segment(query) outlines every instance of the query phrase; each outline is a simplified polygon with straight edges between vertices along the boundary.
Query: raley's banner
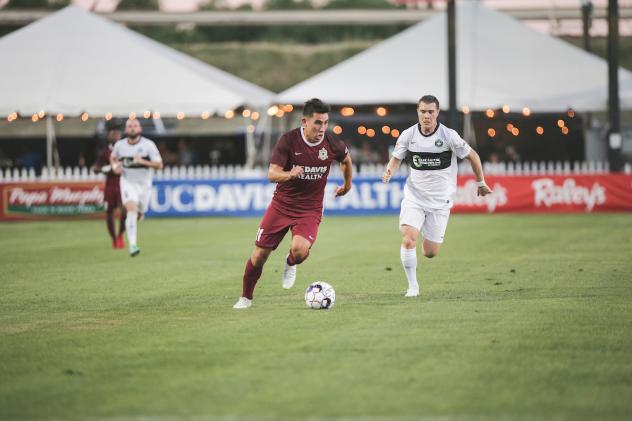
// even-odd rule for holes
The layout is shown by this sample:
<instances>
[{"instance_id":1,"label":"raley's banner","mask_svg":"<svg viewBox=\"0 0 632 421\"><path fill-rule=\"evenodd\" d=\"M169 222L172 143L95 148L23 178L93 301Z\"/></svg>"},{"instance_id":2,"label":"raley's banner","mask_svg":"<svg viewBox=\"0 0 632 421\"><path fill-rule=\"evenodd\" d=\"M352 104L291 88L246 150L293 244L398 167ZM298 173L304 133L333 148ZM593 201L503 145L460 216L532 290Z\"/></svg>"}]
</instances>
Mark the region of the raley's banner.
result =
<instances>
[{"instance_id":1,"label":"raley's banner","mask_svg":"<svg viewBox=\"0 0 632 421\"><path fill-rule=\"evenodd\" d=\"M453 212L491 213L506 212L579 212L632 211L632 175L605 175L533 176L488 176L487 182L494 192L486 197L476 197L477 185L473 177L459 177L457 193L454 199ZM271 199L275 186L266 179L205 180L155 181L149 208L148 216L261 216ZM35 183L0 184L0 220L98 217L103 209L103 187L101 183ZM353 188L346 196L334 198L334 188L343 181L332 179L327 185L325 195L325 211L327 215L357 215L398 214L403 194L404 177L395 178L388 184L383 184L378 177L355 177Z\"/></svg>"},{"instance_id":2,"label":"raley's banner","mask_svg":"<svg viewBox=\"0 0 632 421\"><path fill-rule=\"evenodd\" d=\"M98 218L103 216L104 206L104 187L102 182L59 182L49 183L32 182L28 183L0 183L0 220L35 220L89 218Z\"/></svg>"},{"instance_id":3,"label":"raley's banner","mask_svg":"<svg viewBox=\"0 0 632 421\"><path fill-rule=\"evenodd\" d=\"M632 175L571 175L565 176L488 176L487 181L494 193L485 197L476 197L477 187L474 177L459 177L453 211L485 213L502 212L577 212L632 211ZM214 180L158 181L154 183L154 193L151 198L149 215L163 216L210 215L257 216L263 214L273 194L274 185L263 179L243 180ZM353 188L347 195L334 199L333 190L342 180L330 180L325 191L325 212L329 215L365 215L398 213L403 193L404 178L395 178L388 184L383 184L378 177L365 178L356 176Z\"/></svg>"}]
</instances>

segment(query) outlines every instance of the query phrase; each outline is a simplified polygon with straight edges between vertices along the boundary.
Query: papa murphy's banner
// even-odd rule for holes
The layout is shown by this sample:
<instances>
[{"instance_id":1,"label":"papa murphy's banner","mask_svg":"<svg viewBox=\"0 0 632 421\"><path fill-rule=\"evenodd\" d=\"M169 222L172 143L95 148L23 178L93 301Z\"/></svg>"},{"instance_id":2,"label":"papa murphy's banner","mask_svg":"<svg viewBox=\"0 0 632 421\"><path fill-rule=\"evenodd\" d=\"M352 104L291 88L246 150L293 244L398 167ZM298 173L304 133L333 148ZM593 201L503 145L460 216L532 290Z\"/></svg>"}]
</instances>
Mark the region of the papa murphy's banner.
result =
<instances>
[{"instance_id":1,"label":"papa murphy's banner","mask_svg":"<svg viewBox=\"0 0 632 421\"><path fill-rule=\"evenodd\" d=\"M494 193L485 197L476 197L477 187L473 177L459 177L453 212L577 212L632 211L632 175L608 175L543 176L507 176L487 177L487 181ZM212 180L156 181L148 215L161 216L199 216L210 215L256 216L263 214L273 194L274 185L264 179ZM333 179L327 185L325 195L325 212L329 215L362 215L399 213L405 179L397 178L384 185L378 177L367 178L355 177L354 188L345 196L334 199L333 190L342 181Z\"/></svg>"},{"instance_id":2,"label":"papa murphy's banner","mask_svg":"<svg viewBox=\"0 0 632 421\"><path fill-rule=\"evenodd\" d=\"M31 182L27 183L0 183L0 220L37 220L60 219L98 218L103 216L104 206L104 186L102 182L56 182L52 183Z\"/></svg>"}]
</instances>

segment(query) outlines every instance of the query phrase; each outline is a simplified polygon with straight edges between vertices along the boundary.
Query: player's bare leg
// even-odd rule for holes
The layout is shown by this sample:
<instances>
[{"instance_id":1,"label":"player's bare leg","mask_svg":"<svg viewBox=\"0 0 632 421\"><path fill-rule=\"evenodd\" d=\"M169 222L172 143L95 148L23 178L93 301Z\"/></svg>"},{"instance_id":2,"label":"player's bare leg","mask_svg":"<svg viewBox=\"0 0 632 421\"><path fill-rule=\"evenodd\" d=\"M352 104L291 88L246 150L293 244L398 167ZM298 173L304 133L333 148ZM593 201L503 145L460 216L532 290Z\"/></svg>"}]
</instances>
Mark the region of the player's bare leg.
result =
<instances>
[{"instance_id":1,"label":"player's bare leg","mask_svg":"<svg viewBox=\"0 0 632 421\"><path fill-rule=\"evenodd\" d=\"M438 255L441 245L441 243L430 241L424 238L423 247L424 256L428 258L432 258Z\"/></svg>"},{"instance_id":2,"label":"player's bare leg","mask_svg":"<svg viewBox=\"0 0 632 421\"><path fill-rule=\"evenodd\" d=\"M400 229L402 234L402 244L400 250L400 255L402 263L408 283L408 288L405 297L415 297L419 295L419 286L416 274L417 265L416 246L417 239L419 235L419 231L414 227L407 225L401 225Z\"/></svg>"},{"instance_id":3,"label":"player's bare leg","mask_svg":"<svg viewBox=\"0 0 632 421\"><path fill-rule=\"evenodd\" d=\"M248 308L252 305L253 293L257 282L261 276L263 267L273 249L255 246L255 247L249 259L247 260L243 278L243 286L242 295L233 308L238 309L244 309Z\"/></svg>"},{"instance_id":4,"label":"player's bare leg","mask_svg":"<svg viewBox=\"0 0 632 421\"><path fill-rule=\"evenodd\" d=\"M305 238L299 235L294 235L292 239L290 250L285 263L282 280L282 284L283 288L288 289L292 288L295 283L297 270L296 266L306 260L309 255L309 251L311 247L311 243Z\"/></svg>"},{"instance_id":5,"label":"player's bare leg","mask_svg":"<svg viewBox=\"0 0 632 421\"><path fill-rule=\"evenodd\" d=\"M130 256L133 257L137 256L141 252L137 244L137 230L138 208L137 203L130 201L124 204L127 212L125 223L127 235L129 246Z\"/></svg>"}]
</instances>

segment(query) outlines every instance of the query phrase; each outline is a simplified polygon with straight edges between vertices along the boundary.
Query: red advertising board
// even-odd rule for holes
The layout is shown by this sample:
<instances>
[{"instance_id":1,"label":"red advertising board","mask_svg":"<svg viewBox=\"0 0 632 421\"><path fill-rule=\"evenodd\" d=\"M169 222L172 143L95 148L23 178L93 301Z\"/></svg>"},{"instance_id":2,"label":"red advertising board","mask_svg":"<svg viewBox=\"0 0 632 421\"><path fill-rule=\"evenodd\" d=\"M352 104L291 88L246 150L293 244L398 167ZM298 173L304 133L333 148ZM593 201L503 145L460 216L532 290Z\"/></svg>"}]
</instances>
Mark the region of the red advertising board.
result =
<instances>
[{"instance_id":1,"label":"red advertising board","mask_svg":"<svg viewBox=\"0 0 632 421\"><path fill-rule=\"evenodd\" d=\"M29 183L0 183L0 220L38 220L61 219L75 219L98 218L103 217L104 205L104 186L102 182L57 182L51 183L31 182Z\"/></svg>"},{"instance_id":2,"label":"red advertising board","mask_svg":"<svg viewBox=\"0 0 632 421\"><path fill-rule=\"evenodd\" d=\"M632 175L618 174L587 175L552 175L516 176L487 176L486 181L493 191L494 194L484 197L476 197L477 186L473 177L459 177L457 193L453 212L536 212L540 213L561 212L591 212L632 211Z\"/></svg>"}]
</instances>

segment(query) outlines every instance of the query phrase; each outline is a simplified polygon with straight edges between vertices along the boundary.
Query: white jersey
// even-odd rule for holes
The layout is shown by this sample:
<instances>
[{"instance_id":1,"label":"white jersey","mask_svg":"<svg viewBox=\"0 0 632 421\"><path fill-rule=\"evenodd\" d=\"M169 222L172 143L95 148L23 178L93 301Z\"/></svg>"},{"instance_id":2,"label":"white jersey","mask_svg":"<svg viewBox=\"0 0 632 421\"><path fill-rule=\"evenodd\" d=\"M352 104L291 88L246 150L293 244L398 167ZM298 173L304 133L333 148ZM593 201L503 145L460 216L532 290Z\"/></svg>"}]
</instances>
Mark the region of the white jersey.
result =
<instances>
[{"instance_id":1,"label":"white jersey","mask_svg":"<svg viewBox=\"0 0 632 421\"><path fill-rule=\"evenodd\" d=\"M425 208L441 210L450 209L453 203L453 197L456 192L457 170L457 158L464 159L470 152L472 148L453 130L448 128L439 122L433 134L427 135L422 134L419 123L403 131L396 144L393 153L394 157L401 160L408 158L411 169L404 188L404 200L410 200Z\"/></svg>"},{"instance_id":2,"label":"white jersey","mask_svg":"<svg viewBox=\"0 0 632 421\"><path fill-rule=\"evenodd\" d=\"M122 166L122 178L126 181L144 186L150 186L152 182L153 169L133 162L135 156L140 156L145 159L154 162L163 162L160 154L154 142L142 136L136 144L130 144L126 138L117 141L112 151L112 156L118 158Z\"/></svg>"}]
</instances>

